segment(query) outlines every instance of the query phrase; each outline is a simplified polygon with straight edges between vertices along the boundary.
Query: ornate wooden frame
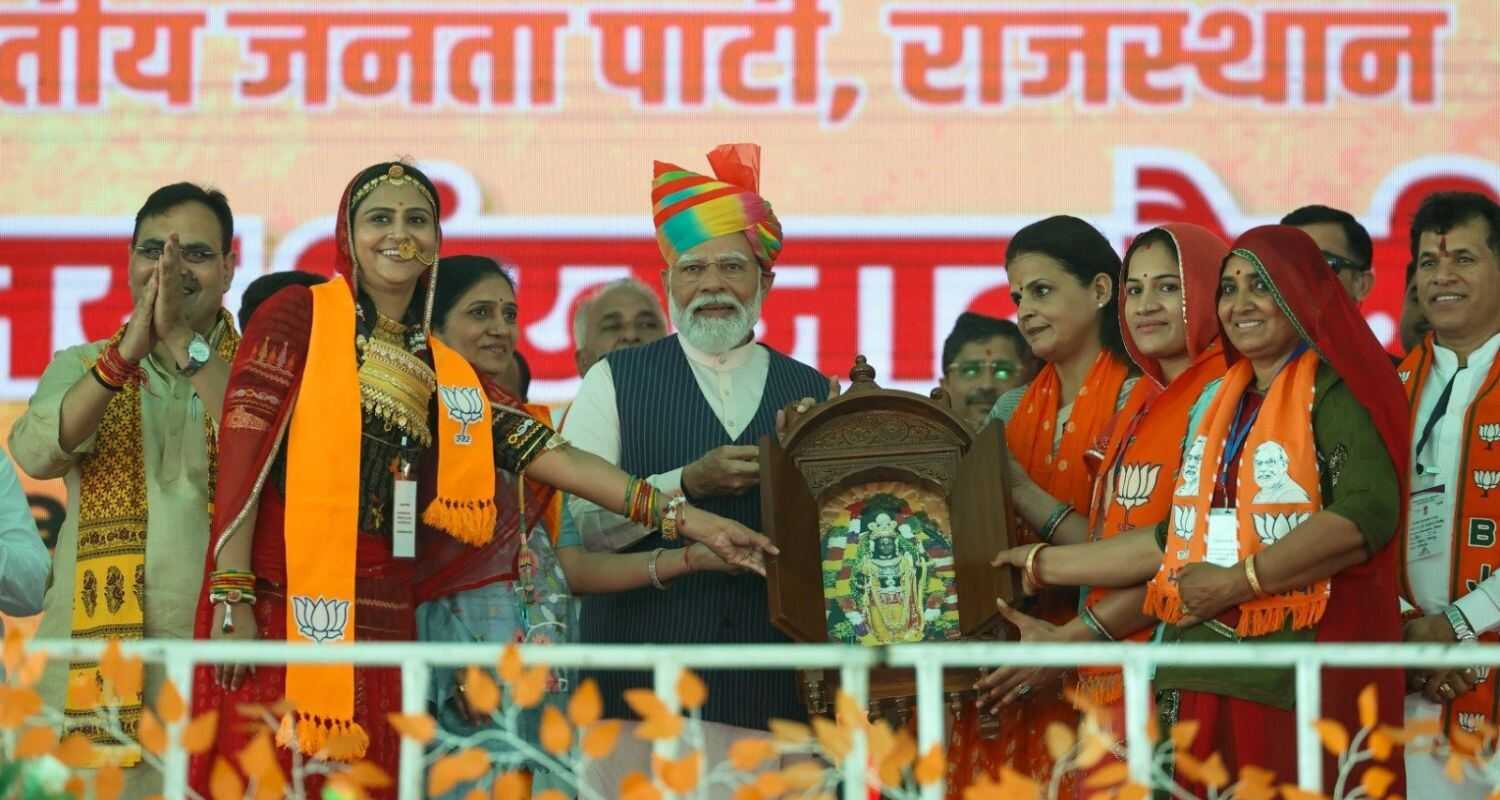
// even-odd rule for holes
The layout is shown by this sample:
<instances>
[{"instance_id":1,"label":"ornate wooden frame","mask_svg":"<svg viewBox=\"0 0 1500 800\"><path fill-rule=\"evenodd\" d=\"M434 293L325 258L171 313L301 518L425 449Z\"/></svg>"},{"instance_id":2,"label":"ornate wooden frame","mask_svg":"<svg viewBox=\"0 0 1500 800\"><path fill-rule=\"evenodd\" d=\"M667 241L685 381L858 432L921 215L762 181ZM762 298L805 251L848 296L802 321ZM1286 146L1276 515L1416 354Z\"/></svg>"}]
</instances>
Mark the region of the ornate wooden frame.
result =
<instances>
[{"instance_id":1,"label":"ornate wooden frame","mask_svg":"<svg viewBox=\"0 0 1500 800\"><path fill-rule=\"evenodd\" d=\"M823 581L819 511L825 499L849 487L873 481L911 482L935 491L948 500L962 638L1010 638L993 601L998 597L1013 602L1019 593L1014 571L992 569L990 559L1015 541L1014 522L1008 503L1004 430L995 424L974 434L946 405L910 392L880 389L873 370L861 355L850 372L851 388L839 397L797 416L790 406L785 413L794 417L782 441L767 436L760 441L762 516L765 532L782 551L766 563L771 621L796 642L828 642ZM910 672L878 669L872 677L870 699L903 701L915 693ZM809 710L819 713L830 697L827 675L808 674ZM950 694L971 691L973 676L949 675Z\"/></svg>"}]
</instances>

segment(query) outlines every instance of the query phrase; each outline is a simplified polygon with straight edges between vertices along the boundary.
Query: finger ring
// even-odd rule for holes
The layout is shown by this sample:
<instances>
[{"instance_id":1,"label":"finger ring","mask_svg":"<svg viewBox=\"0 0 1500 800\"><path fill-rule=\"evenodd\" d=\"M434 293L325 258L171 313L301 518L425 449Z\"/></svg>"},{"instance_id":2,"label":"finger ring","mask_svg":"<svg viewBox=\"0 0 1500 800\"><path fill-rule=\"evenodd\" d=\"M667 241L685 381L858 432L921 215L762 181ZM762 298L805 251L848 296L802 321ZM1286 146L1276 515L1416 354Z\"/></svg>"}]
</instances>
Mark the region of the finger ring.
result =
<instances>
[{"instance_id":1,"label":"finger ring","mask_svg":"<svg viewBox=\"0 0 1500 800\"><path fill-rule=\"evenodd\" d=\"M1440 691L1444 696L1451 697L1454 695L1454 691L1452 687L1448 684L1444 684L1440 687Z\"/></svg>"},{"instance_id":2,"label":"finger ring","mask_svg":"<svg viewBox=\"0 0 1500 800\"><path fill-rule=\"evenodd\" d=\"M1024 696L1028 695L1031 691L1031 686L1028 684L1023 684L1018 691L1018 696Z\"/></svg>"}]
</instances>

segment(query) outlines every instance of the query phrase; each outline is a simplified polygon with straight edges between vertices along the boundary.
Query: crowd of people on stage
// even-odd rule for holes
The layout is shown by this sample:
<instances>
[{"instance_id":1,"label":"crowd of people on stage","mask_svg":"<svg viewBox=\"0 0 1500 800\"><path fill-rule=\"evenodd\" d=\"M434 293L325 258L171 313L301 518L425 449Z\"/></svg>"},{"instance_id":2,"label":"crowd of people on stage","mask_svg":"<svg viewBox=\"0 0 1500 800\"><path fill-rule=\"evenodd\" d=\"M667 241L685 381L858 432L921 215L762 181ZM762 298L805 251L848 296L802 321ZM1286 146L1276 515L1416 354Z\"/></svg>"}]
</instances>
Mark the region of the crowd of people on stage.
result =
<instances>
[{"instance_id":1,"label":"crowd of people on stage","mask_svg":"<svg viewBox=\"0 0 1500 800\"><path fill-rule=\"evenodd\" d=\"M773 289L784 231L760 189L760 149L744 144L714 148L704 173L657 161L650 191L666 309L654 287L630 278L601 286L578 305L572 322L581 388L563 415L529 402L513 277L493 259L443 250L441 194L416 165L386 161L355 174L339 200L333 278L288 271L254 281L235 320L222 305L236 265L229 199L192 183L171 183L148 196L135 217L128 273L134 309L114 336L58 352L8 437L14 462L30 476L66 481L68 512L50 563L34 534L9 460L0 459L0 611L42 614L39 636L345 642L727 644L787 641L769 621L764 566L779 551L761 532L759 440L784 433L790 415L839 394L838 380L754 341L763 301ZM1500 583L1492 553L1500 532L1500 205L1484 194L1433 193L1410 219L1411 252L1405 282L1400 358L1386 353L1358 309L1376 280L1370 235L1350 213L1311 204L1229 241L1195 224L1166 224L1136 235L1121 258L1108 238L1079 217L1052 216L1021 228L1003 253L1017 320L962 313L943 347L939 398L972 430L1002 426L1020 544L994 555L994 567L1019 573L1026 600L999 606L1024 642L1234 643L1495 641L1500 630ZM193 712L219 711L214 749L192 758L188 780L205 795L220 754L233 760L253 736L238 709L285 700L277 753L375 762L394 774L401 738L385 716L402 707L399 671L338 665L245 666L199 666L192 685ZM1048 725L1078 723L1082 697L1118 729L1123 717L1118 669L1006 667L981 672L974 702L950 722L949 792L1007 765L1027 776L1049 776ZM1153 675L1154 707L1163 724L1198 722L1191 755L1296 778L1294 693L1290 670L1173 666ZM1373 684L1383 724L1431 716L1470 733L1496 723L1497 696L1489 668L1326 670L1321 715L1360 729L1359 694ZM744 738L766 737L771 718L807 718L791 671L708 670L702 749L713 764ZM98 761L138 766L139 748L95 727L68 687L97 677L96 663L57 664L46 670L39 691L95 742ZM1452 782L1435 756L1412 752L1394 763L1397 791L1413 797L1487 797L1488 785ZM428 706L444 729L470 733L494 722L468 703L463 675L436 669ZM613 755L588 764L587 784L610 797L629 772L651 770L650 742L625 734ZM597 672L606 717L633 721L624 691L651 684L647 673ZM121 723L133 735L164 676L150 667L139 693L122 699ZM159 793L160 777L145 767L126 769L128 798ZM543 704L564 704L582 675L554 671ZM537 737L542 707L522 714L523 733ZM999 718L998 734L980 731L981 710Z\"/></svg>"}]
</instances>

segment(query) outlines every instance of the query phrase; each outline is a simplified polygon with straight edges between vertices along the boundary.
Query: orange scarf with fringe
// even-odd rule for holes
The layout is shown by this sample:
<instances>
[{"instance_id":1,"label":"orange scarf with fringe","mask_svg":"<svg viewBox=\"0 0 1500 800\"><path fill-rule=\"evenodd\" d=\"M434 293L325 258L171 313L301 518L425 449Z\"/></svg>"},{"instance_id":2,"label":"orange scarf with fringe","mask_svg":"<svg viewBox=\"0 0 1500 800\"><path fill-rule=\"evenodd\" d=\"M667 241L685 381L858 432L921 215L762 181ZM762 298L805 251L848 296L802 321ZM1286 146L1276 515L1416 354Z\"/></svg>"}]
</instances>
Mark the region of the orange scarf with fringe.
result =
<instances>
[{"instance_id":1,"label":"orange scarf with fringe","mask_svg":"<svg viewBox=\"0 0 1500 800\"><path fill-rule=\"evenodd\" d=\"M1182 457L1182 444L1189 413L1207 383L1224 375L1226 367L1223 350L1216 340L1200 358L1163 390L1145 377L1136 384L1105 449L1104 466L1095 483L1094 500L1090 508L1090 540L1103 541L1130 529L1153 525L1169 517L1174 482ZM1121 671L1115 666L1079 666L1079 691L1097 704L1114 703L1122 698ZM1091 587L1083 603L1092 608L1115 589ZM1126 637L1127 641L1145 643L1151 639L1155 630L1149 626Z\"/></svg>"},{"instance_id":2,"label":"orange scarf with fringe","mask_svg":"<svg viewBox=\"0 0 1500 800\"><path fill-rule=\"evenodd\" d=\"M1280 369L1239 452L1235 514L1238 563L1282 538L1323 507L1312 416L1315 382L1321 358L1311 348ZM1182 601L1174 578L1187 564L1207 561L1209 521L1217 480L1222 473L1225 447L1255 376L1249 360L1241 360L1230 367L1197 430L1181 471L1182 480L1175 490L1171 524L1161 568L1148 586L1147 609L1165 622L1176 623L1183 618ZM1293 629L1313 628L1325 613L1331 588L1329 578L1302 588L1241 603L1236 635L1243 638L1262 636L1283 629L1290 618Z\"/></svg>"},{"instance_id":3,"label":"orange scarf with fringe","mask_svg":"<svg viewBox=\"0 0 1500 800\"><path fill-rule=\"evenodd\" d=\"M355 583L359 510L359 446L362 424L359 366L353 346L356 328L354 299L342 278L312 288L313 312L305 374L317 378L303 383L295 401L286 442L288 488L284 522L287 577L287 638L292 643L341 645L354 642L356 604ZM438 461L437 496L422 515L423 521L471 544L489 541L495 525L493 449L489 406L476 373L464 358L430 337L439 396L437 439ZM277 741L287 747L294 741L302 753L347 761L364 756L369 736L354 720L353 665L290 664L286 669L285 692L295 714L283 718Z\"/></svg>"}]
</instances>

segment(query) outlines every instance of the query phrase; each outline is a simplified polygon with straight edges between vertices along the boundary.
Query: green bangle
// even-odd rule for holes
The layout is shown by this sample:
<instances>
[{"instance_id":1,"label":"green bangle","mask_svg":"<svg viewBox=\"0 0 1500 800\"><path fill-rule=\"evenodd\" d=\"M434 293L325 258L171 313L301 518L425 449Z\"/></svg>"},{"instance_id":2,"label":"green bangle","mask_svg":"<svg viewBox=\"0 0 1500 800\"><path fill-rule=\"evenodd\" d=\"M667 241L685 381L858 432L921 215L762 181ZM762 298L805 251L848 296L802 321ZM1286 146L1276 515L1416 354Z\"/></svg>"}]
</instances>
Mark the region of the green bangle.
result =
<instances>
[{"instance_id":1,"label":"green bangle","mask_svg":"<svg viewBox=\"0 0 1500 800\"><path fill-rule=\"evenodd\" d=\"M1037 533L1043 542L1050 542L1057 529L1065 518L1075 510L1067 502L1060 502Z\"/></svg>"},{"instance_id":2,"label":"green bangle","mask_svg":"<svg viewBox=\"0 0 1500 800\"><path fill-rule=\"evenodd\" d=\"M1092 608L1085 606L1080 613L1079 616L1083 622L1093 633L1098 640L1103 641L1116 641L1113 637L1097 618Z\"/></svg>"}]
</instances>

